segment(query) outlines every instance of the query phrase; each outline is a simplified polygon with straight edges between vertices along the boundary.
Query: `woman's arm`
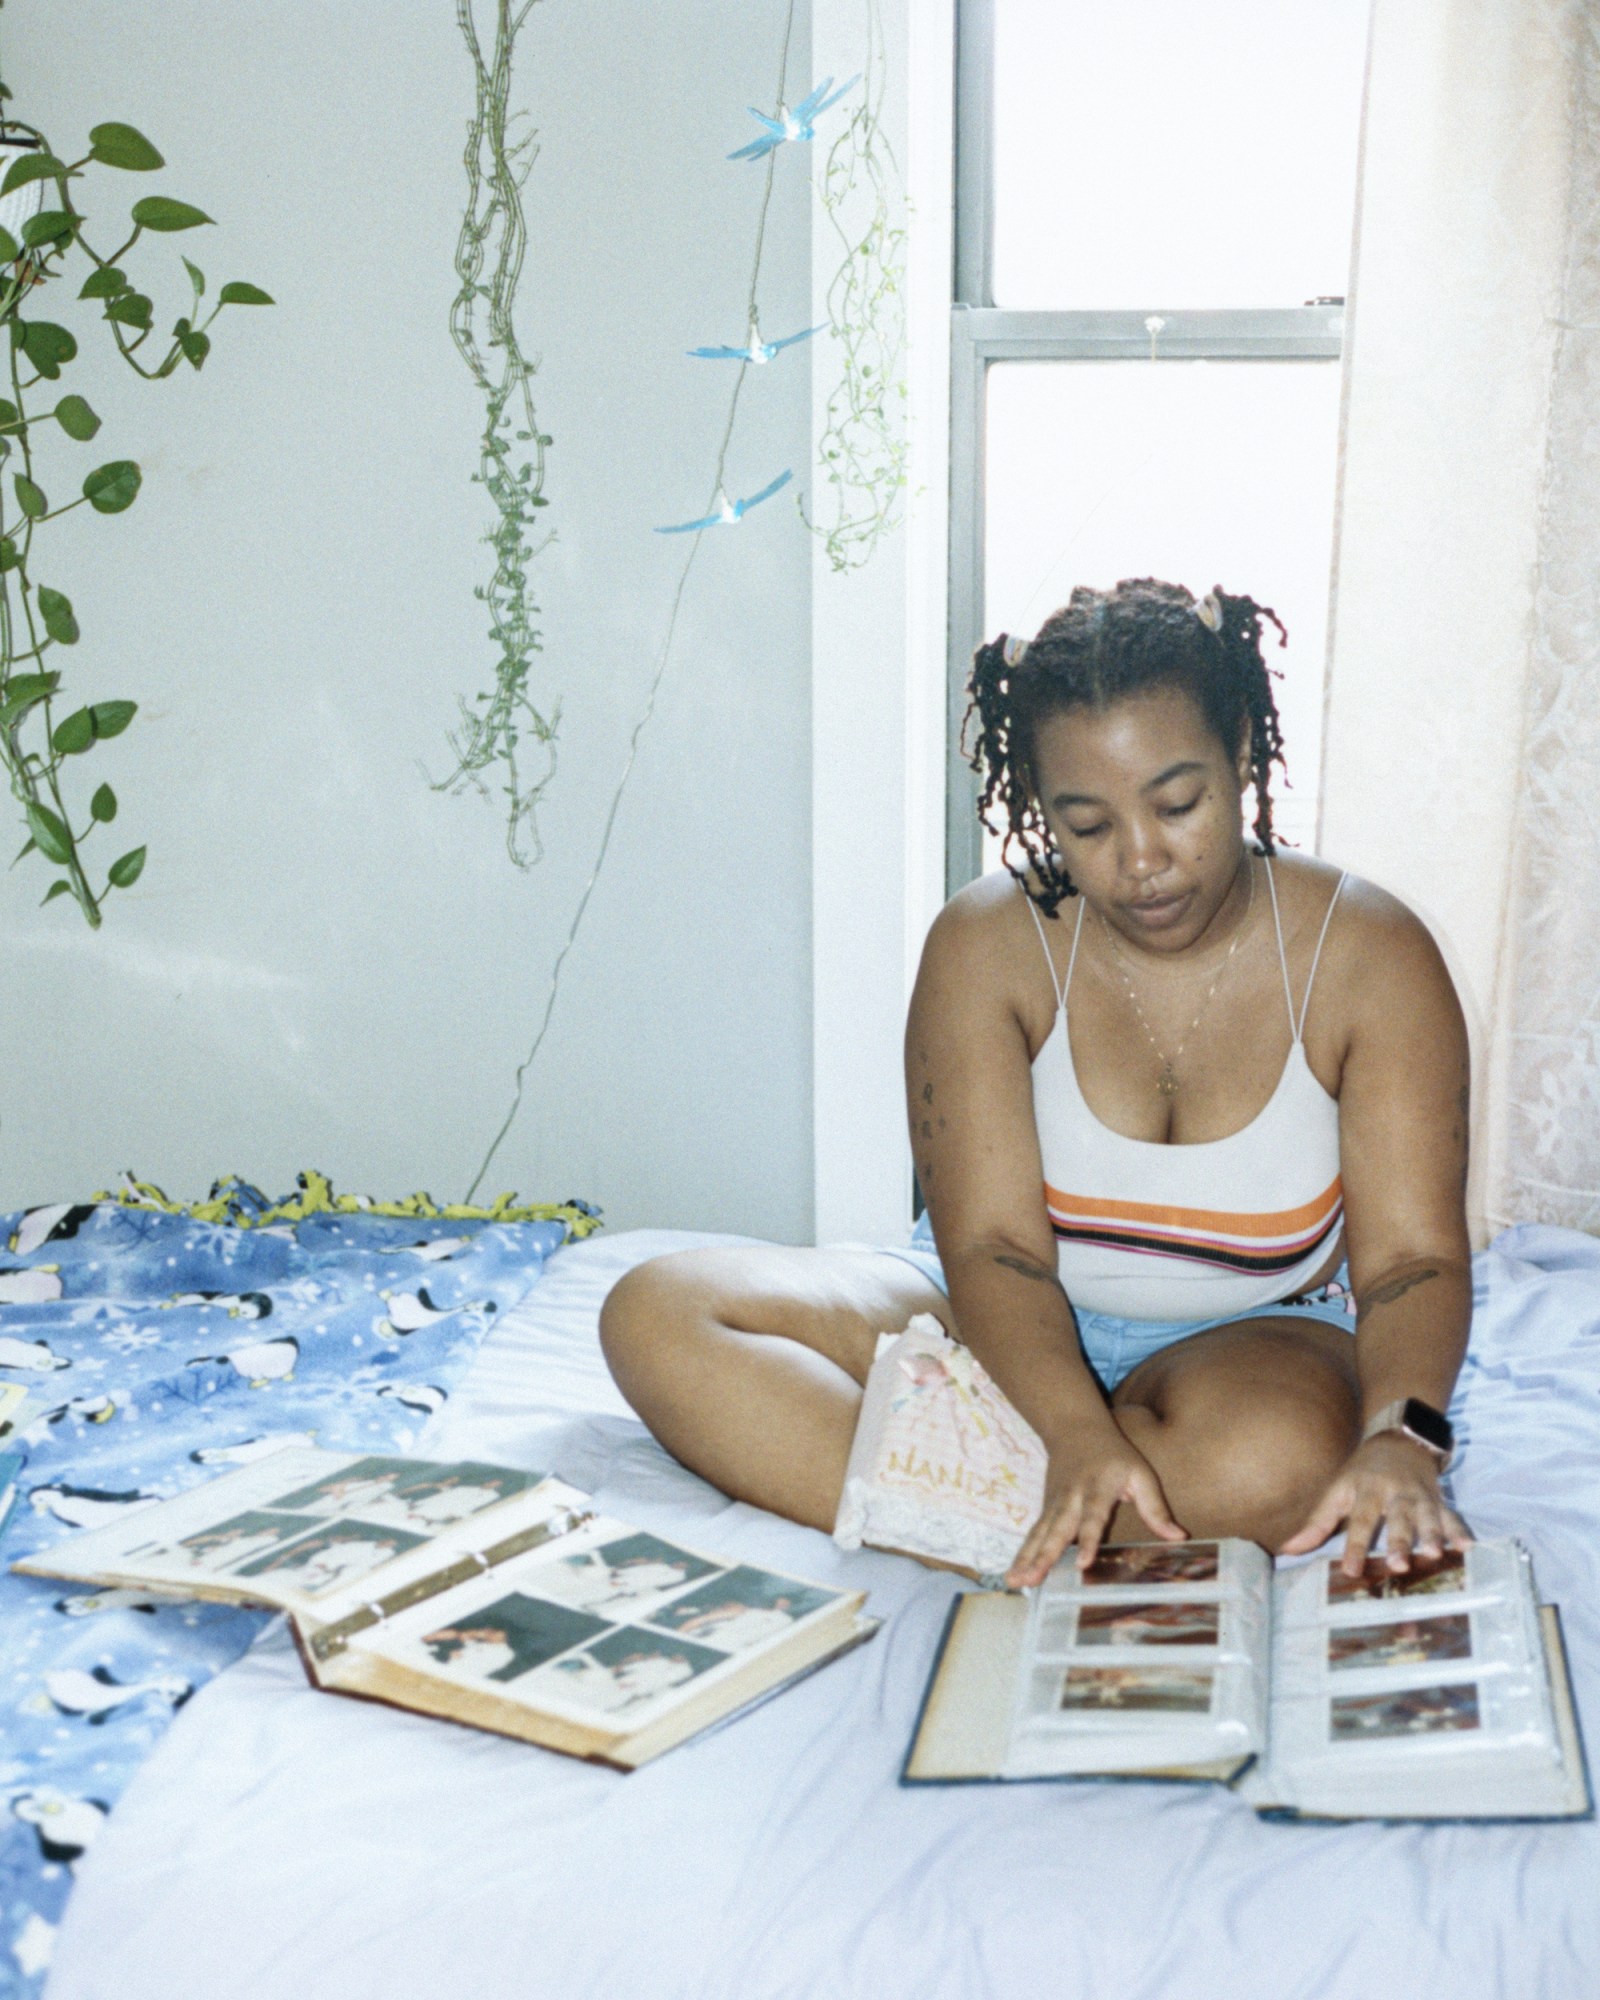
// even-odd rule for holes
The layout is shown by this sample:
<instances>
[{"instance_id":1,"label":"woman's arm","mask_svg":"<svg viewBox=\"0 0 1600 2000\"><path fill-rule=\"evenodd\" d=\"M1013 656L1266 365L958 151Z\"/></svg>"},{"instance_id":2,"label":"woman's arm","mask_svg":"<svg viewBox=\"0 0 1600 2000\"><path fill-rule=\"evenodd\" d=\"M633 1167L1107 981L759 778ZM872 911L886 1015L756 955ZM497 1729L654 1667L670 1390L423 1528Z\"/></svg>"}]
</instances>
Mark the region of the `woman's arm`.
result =
<instances>
[{"instance_id":1,"label":"woman's arm","mask_svg":"<svg viewBox=\"0 0 1600 2000\"><path fill-rule=\"evenodd\" d=\"M1045 1503L1010 1572L1013 1583L1035 1583L1074 1538L1086 1567L1120 1501L1132 1501L1153 1533L1181 1539L1153 1470L1121 1432L1082 1353L1072 1309L1058 1278L1055 1242L1047 1214L1032 1095L1030 1051L1017 993L1007 989L1007 902L1021 910L1010 880L989 878L954 899L930 931L908 1017L906 1071L913 1155L945 1273L959 1335L1041 1439L1049 1456Z\"/></svg>"},{"instance_id":2,"label":"woman's arm","mask_svg":"<svg viewBox=\"0 0 1600 2000\"><path fill-rule=\"evenodd\" d=\"M1340 1145L1349 1263L1357 1307L1356 1355L1364 1424L1390 1404L1410 1396L1445 1411L1465 1352L1471 1312L1470 1248L1465 1213L1470 1071L1465 1026L1450 976L1427 929L1395 900L1368 886L1356 888L1346 993L1350 1028L1339 1087ZM1469 1538L1463 1522L1443 1504L1433 1454L1397 1432L1384 1432L1356 1449L1285 1550L1296 1553L1320 1546L1343 1521L1347 1526L1346 1570L1357 1572L1382 1522L1390 1566L1404 1570L1413 1552L1432 1556Z\"/></svg>"}]
</instances>

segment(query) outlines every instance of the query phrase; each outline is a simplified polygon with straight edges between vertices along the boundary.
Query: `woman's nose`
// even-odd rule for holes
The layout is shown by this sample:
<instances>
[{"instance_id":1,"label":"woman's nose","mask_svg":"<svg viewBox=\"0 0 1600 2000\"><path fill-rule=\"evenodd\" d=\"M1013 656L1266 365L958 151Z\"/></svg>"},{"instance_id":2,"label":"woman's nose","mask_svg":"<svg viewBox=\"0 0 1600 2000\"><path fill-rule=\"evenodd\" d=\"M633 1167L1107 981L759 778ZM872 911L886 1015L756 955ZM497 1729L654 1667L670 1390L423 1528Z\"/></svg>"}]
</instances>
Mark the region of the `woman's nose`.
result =
<instances>
[{"instance_id":1,"label":"woman's nose","mask_svg":"<svg viewBox=\"0 0 1600 2000\"><path fill-rule=\"evenodd\" d=\"M1166 868L1170 858L1163 831L1158 821L1130 824L1124 838L1122 864L1124 872L1135 880L1141 881L1156 876Z\"/></svg>"}]
</instances>

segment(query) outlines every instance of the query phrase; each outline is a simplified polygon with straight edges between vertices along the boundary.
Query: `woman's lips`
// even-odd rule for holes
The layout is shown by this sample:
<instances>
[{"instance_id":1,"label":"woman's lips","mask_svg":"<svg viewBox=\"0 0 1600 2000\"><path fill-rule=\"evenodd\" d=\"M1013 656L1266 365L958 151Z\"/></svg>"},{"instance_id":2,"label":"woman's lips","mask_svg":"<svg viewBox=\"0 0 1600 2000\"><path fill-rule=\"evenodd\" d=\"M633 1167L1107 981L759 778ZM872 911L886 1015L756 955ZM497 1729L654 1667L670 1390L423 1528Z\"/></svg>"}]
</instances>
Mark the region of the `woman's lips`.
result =
<instances>
[{"instance_id":1,"label":"woman's lips","mask_svg":"<svg viewBox=\"0 0 1600 2000\"><path fill-rule=\"evenodd\" d=\"M1182 894L1129 904L1123 906L1138 925L1150 929L1161 929L1170 927L1180 919L1187 909L1190 899L1187 894Z\"/></svg>"}]
</instances>

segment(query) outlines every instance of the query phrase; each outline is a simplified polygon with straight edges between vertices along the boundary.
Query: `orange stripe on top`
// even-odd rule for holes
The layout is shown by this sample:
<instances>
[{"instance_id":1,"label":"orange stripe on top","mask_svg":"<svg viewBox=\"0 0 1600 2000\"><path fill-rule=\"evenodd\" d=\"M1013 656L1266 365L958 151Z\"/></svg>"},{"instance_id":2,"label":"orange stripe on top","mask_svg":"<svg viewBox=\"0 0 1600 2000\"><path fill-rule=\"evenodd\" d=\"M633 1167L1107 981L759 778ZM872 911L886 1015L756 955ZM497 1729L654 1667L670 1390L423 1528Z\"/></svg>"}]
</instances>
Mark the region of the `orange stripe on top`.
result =
<instances>
[{"instance_id":1,"label":"orange stripe on top","mask_svg":"<svg viewBox=\"0 0 1600 2000\"><path fill-rule=\"evenodd\" d=\"M1206 1210L1076 1195L1059 1191L1046 1182L1044 1188L1047 1204L1055 1214L1096 1218L1133 1226L1144 1225L1205 1232L1231 1238L1292 1236L1302 1231L1315 1230L1342 1200L1342 1178L1338 1177L1316 1198L1295 1208L1269 1213L1246 1213Z\"/></svg>"}]
</instances>

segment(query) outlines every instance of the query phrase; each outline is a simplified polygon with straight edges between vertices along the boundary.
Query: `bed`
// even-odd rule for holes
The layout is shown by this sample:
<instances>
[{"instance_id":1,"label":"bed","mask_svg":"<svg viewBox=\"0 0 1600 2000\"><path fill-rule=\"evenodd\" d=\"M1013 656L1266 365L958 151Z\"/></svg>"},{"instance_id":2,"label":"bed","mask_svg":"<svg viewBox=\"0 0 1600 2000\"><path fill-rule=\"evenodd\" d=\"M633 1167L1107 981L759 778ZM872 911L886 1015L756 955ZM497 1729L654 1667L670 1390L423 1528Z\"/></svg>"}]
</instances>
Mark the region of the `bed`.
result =
<instances>
[{"instance_id":1,"label":"bed","mask_svg":"<svg viewBox=\"0 0 1600 2000\"><path fill-rule=\"evenodd\" d=\"M311 1692L280 1626L183 1706L80 1864L49 1974L48 2000L322 2000L435 2000L442 1992L492 2000L776 2000L917 1994L920 2000L1171 2000L1450 1995L1452 2000L1591 2000L1600 1987L1600 1831L1593 1822L1492 1828L1263 1825L1227 1792L1205 1787L1100 1784L900 1789L895 1780L956 1579L883 1554L841 1552L825 1537L726 1500L658 1449L610 1384L596 1341L598 1304L621 1272L658 1251L731 1238L637 1231L562 1248L521 1303L503 1314L415 1450L551 1469L600 1496L609 1511L715 1549L865 1590L885 1622L877 1640L747 1715L627 1777L493 1737ZM1474 1343L1455 1411L1465 1444L1456 1499L1479 1532L1523 1535L1546 1595L1562 1603L1581 1714L1600 1713L1600 1243L1566 1232L1523 1226L1478 1257Z\"/></svg>"}]
</instances>

